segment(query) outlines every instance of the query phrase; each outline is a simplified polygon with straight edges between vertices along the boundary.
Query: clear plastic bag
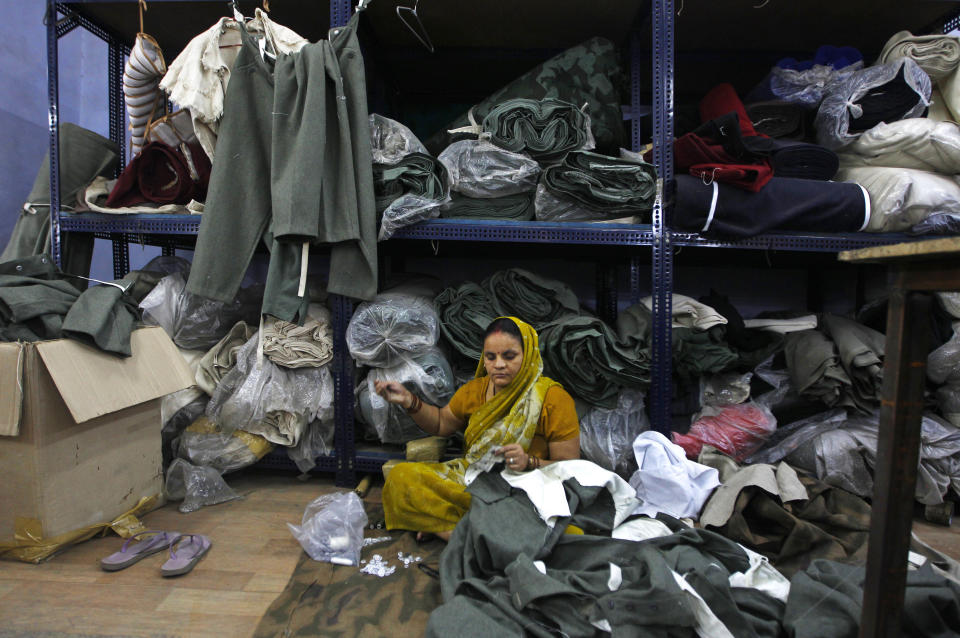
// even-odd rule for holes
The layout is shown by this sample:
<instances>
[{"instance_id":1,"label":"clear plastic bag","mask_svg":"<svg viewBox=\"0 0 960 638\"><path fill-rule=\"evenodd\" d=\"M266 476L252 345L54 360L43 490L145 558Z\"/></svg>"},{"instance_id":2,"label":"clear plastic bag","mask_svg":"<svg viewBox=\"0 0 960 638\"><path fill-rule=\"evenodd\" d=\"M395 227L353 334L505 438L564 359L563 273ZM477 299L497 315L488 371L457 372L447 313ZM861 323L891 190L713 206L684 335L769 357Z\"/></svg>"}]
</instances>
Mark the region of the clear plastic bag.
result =
<instances>
[{"instance_id":1,"label":"clear plastic bag","mask_svg":"<svg viewBox=\"0 0 960 638\"><path fill-rule=\"evenodd\" d=\"M479 140L461 140L450 145L437 157L447 170L451 190L476 198L495 198L530 191L535 188L540 171L540 165L526 154L513 152L498 147L486 140Z\"/></svg>"},{"instance_id":2,"label":"clear plastic bag","mask_svg":"<svg viewBox=\"0 0 960 638\"><path fill-rule=\"evenodd\" d=\"M334 388L329 366L289 369L277 365L265 357L258 364L257 355L258 337L256 333L238 352L236 366L224 376L213 395L207 409L207 416L227 433L238 429L261 435L273 443L284 445L296 445L308 423L317 418L323 418L332 412Z\"/></svg>"},{"instance_id":3,"label":"clear plastic bag","mask_svg":"<svg viewBox=\"0 0 960 638\"><path fill-rule=\"evenodd\" d=\"M949 340L928 355L927 364L927 377L936 384L943 384L949 382L960 382L960 332L955 332Z\"/></svg>"},{"instance_id":4,"label":"clear plastic bag","mask_svg":"<svg viewBox=\"0 0 960 638\"><path fill-rule=\"evenodd\" d=\"M166 496L171 500L183 500L178 510L183 513L193 512L205 506L213 505L237 499L243 498L227 485L218 471L212 467L197 467L182 459L177 458L173 461L168 469L165 484Z\"/></svg>"},{"instance_id":5,"label":"clear plastic bag","mask_svg":"<svg viewBox=\"0 0 960 638\"><path fill-rule=\"evenodd\" d=\"M369 302L365 302L358 307L348 325L345 337L350 354L358 364L381 368L392 367L432 348L439 340L439 319L431 301L424 298L401 293L382 293Z\"/></svg>"},{"instance_id":6,"label":"clear plastic bag","mask_svg":"<svg viewBox=\"0 0 960 638\"><path fill-rule=\"evenodd\" d=\"M164 423L161 432L163 460L163 465L165 469L178 454L179 438L182 432L204 414L209 400L208 395L202 394L197 398L179 410Z\"/></svg>"},{"instance_id":7,"label":"clear plastic bag","mask_svg":"<svg viewBox=\"0 0 960 638\"><path fill-rule=\"evenodd\" d=\"M906 233L913 235L953 235L960 234L960 213L932 213L922 220L912 226Z\"/></svg>"},{"instance_id":8,"label":"clear plastic bag","mask_svg":"<svg viewBox=\"0 0 960 638\"><path fill-rule=\"evenodd\" d=\"M608 409L592 406L580 420L580 444L582 457L627 479L637 468L632 445L637 436L651 427L644 409L644 393L636 389L623 389L618 396L616 408Z\"/></svg>"},{"instance_id":9,"label":"clear plastic bag","mask_svg":"<svg viewBox=\"0 0 960 638\"><path fill-rule=\"evenodd\" d=\"M143 321L148 324L161 326L179 347L187 349L209 350L239 321L243 320L253 325L258 324L262 289L242 289L232 302L225 303L194 295L185 291L186 279L182 273L176 272L163 278L151 292L141 301L140 307L143 311Z\"/></svg>"},{"instance_id":10,"label":"clear plastic bag","mask_svg":"<svg viewBox=\"0 0 960 638\"><path fill-rule=\"evenodd\" d=\"M944 310L955 319L960 319L960 292L937 292L935 294L939 303ZM955 323L955 329L959 328L956 323Z\"/></svg>"},{"instance_id":11,"label":"clear plastic bag","mask_svg":"<svg viewBox=\"0 0 960 638\"><path fill-rule=\"evenodd\" d=\"M690 460L698 458L703 445L708 444L740 462L757 450L776 428L776 419L768 407L753 402L717 408L705 408L686 434L672 433L672 441L682 447Z\"/></svg>"},{"instance_id":12,"label":"clear plastic bag","mask_svg":"<svg viewBox=\"0 0 960 638\"><path fill-rule=\"evenodd\" d=\"M347 492L322 495L310 503L306 508L299 526L288 523L287 526L308 555L314 560L344 565L358 565L363 544L364 529L368 522L362 501L352 490Z\"/></svg>"},{"instance_id":13,"label":"clear plastic bag","mask_svg":"<svg viewBox=\"0 0 960 638\"><path fill-rule=\"evenodd\" d=\"M441 207L450 201L449 194L439 200L412 194L405 194L391 202L383 213L377 241L384 241L390 238L400 228L414 224L424 220L436 218L440 216Z\"/></svg>"},{"instance_id":14,"label":"clear plastic bag","mask_svg":"<svg viewBox=\"0 0 960 638\"><path fill-rule=\"evenodd\" d=\"M804 105L810 108L814 108L819 105L827 91L834 83L843 81L854 72L863 68L862 60L838 70L830 65L816 65L804 70L789 69L776 66L772 68L767 79L771 92L777 99Z\"/></svg>"},{"instance_id":15,"label":"clear plastic bag","mask_svg":"<svg viewBox=\"0 0 960 638\"><path fill-rule=\"evenodd\" d=\"M428 154L427 150L424 146L408 127L398 122L375 113L370 113L369 118L373 163L395 164L407 155L416 152Z\"/></svg>"},{"instance_id":16,"label":"clear plastic bag","mask_svg":"<svg viewBox=\"0 0 960 638\"><path fill-rule=\"evenodd\" d=\"M222 474L228 473L254 464L261 459L273 449L273 445L261 436L238 430L227 434L205 417L200 417L181 433L177 451L178 456L196 466L212 467Z\"/></svg>"},{"instance_id":17,"label":"clear plastic bag","mask_svg":"<svg viewBox=\"0 0 960 638\"><path fill-rule=\"evenodd\" d=\"M859 102L871 91L892 81L902 72L904 81L916 94L916 103L904 113L898 114L892 121L922 116L930 102L932 86L929 76L911 58L903 58L887 64L879 64L856 71L829 85L816 116L817 143L831 150L839 149L857 138L861 134L850 130L851 121L862 117L863 109Z\"/></svg>"},{"instance_id":18,"label":"clear plastic bag","mask_svg":"<svg viewBox=\"0 0 960 638\"><path fill-rule=\"evenodd\" d=\"M368 373L365 385L358 397L361 413L365 421L374 428L379 439L385 443L403 443L426 435L404 411L400 406L388 403L374 391L375 381L394 381L400 383L427 403L440 406L445 405L456 390L453 372L446 358L438 348L434 348L412 359L390 368L374 368Z\"/></svg>"},{"instance_id":19,"label":"clear plastic bag","mask_svg":"<svg viewBox=\"0 0 960 638\"><path fill-rule=\"evenodd\" d=\"M640 219L637 215L615 218L610 218L597 211L592 210L583 206L578 202L570 198L558 197L552 193L541 183L537 185L534 201L535 215L537 221L562 222L587 221L613 223L639 223Z\"/></svg>"},{"instance_id":20,"label":"clear plastic bag","mask_svg":"<svg viewBox=\"0 0 960 638\"><path fill-rule=\"evenodd\" d=\"M330 418L313 420L307 427L296 446L287 447L287 455L297 466L301 472L306 473L316 467L316 458L330 454L333 448L335 423L331 414Z\"/></svg>"},{"instance_id":21,"label":"clear plastic bag","mask_svg":"<svg viewBox=\"0 0 960 638\"><path fill-rule=\"evenodd\" d=\"M749 372L743 374L732 372L704 376L700 378L700 405L714 407L738 404L745 402L750 396L750 383L753 373Z\"/></svg>"},{"instance_id":22,"label":"clear plastic bag","mask_svg":"<svg viewBox=\"0 0 960 638\"><path fill-rule=\"evenodd\" d=\"M937 407L946 419L955 426L960 427L960 382L955 383L948 383L937 389L936 394Z\"/></svg>"}]
</instances>

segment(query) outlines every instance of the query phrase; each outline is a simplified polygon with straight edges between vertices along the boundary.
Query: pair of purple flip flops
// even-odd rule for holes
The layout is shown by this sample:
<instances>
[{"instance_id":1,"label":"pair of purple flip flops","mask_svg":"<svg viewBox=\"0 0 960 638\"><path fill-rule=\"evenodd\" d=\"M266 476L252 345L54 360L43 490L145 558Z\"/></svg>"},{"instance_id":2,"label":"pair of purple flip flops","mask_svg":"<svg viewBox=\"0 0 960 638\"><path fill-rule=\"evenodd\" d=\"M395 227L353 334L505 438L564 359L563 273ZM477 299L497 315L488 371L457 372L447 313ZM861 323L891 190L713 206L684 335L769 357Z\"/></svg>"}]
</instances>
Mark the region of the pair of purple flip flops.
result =
<instances>
[{"instance_id":1,"label":"pair of purple flip flops","mask_svg":"<svg viewBox=\"0 0 960 638\"><path fill-rule=\"evenodd\" d=\"M181 534L177 532L153 531L146 531L135 535L125 541L120 550L100 560L100 567L106 571L118 571L130 566L148 556L169 549L170 558L161 567L161 575L165 577L187 574L211 548L212 542L209 537L197 534ZM147 537L132 545L131 541L140 537Z\"/></svg>"}]
</instances>

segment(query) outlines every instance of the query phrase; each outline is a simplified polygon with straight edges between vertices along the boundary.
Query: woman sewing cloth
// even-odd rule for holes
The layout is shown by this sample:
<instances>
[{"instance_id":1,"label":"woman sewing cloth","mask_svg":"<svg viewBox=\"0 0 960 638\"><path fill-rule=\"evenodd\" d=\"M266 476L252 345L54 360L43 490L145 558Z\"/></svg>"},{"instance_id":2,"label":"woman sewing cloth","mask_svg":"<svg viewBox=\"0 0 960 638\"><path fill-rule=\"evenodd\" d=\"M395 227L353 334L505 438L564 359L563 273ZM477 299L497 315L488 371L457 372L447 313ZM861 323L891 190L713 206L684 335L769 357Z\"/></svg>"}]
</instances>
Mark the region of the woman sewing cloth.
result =
<instances>
[{"instance_id":1,"label":"woman sewing cloth","mask_svg":"<svg viewBox=\"0 0 960 638\"><path fill-rule=\"evenodd\" d=\"M412 530L422 533L433 533L445 540L469 507L471 496L465 490L467 468L492 450L502 456L508 470L519 472L536 470L557 461L579 458L579 425L572 397L556 382L542 375L543 366L536 331L521 320L511 317L500 317L488 326L475 378L461 387L445 407L427 405L398 382L376 382L375 391L386 400L403 407L421 429L432 435L445 437L464 429L465 457L442 463L409 462L396 465L388 475L383 491L383 504L387 528Z\"/></svg>"}]
</instances>

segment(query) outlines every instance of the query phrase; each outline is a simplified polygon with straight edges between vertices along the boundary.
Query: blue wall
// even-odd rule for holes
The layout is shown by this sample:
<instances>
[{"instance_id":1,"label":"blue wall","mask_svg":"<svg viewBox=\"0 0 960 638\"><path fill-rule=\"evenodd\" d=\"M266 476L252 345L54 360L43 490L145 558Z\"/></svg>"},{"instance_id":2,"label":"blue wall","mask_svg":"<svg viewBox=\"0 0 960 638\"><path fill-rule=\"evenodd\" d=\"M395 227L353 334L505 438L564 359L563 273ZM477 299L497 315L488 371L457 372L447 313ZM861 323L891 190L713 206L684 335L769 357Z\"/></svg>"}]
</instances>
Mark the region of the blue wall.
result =
<instances>
[{"instance_id":1,"label":"blue wall","mask_svg":"<svg viewBox=\"0 0 960 638\"><path fill-rule=\"evenodd\" d=\"M0 154L0 247L5 246L24 202L30 191L42 160L48 149L47 115L48 109L46 61L46 30L42 22L46 3L39 1L0 0L0 8L5 19L0 23L0 84L3 98L0 102ZM61 121L69 121L109 137L107 66L108 47L103 41L79 27L59 41L59 101ZM109 242L97 240L91 276L100 279L113 279L112 255ZM159 249L130 246L131 266L137 267L159 253Z\"/></svg>"}]
</instances>

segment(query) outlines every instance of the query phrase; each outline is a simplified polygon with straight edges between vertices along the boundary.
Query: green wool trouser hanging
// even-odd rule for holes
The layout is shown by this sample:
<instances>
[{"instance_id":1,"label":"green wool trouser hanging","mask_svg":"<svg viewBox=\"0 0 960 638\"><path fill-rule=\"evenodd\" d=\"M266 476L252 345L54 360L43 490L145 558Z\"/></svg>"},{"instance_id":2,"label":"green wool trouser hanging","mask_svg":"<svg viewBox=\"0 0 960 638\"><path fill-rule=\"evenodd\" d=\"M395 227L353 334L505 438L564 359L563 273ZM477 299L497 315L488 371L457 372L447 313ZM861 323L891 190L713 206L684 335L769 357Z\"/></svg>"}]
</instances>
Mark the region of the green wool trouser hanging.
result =
<instances>
[{"instance_id":1,"label":"green wool trouser hanging","mask_svg":"<svg viewBox=\"0 0 960 638\"><path fill-rule=\"evenodd\" d=\"M263 238L271 252L262 312L292 322L303 318L309 295L299 296L303 243L331 246L327 292L369 300L376 293L377 279L372 164L363 62L355 32L358 18L356 14L347 26L330 31L330 39L305 45L298 53L278 56L275 64L260 55L258 46L247 32L241 29L242 47L235 62L226 97L208 195L187 290L192 293L227 302L235 297L258 242Z\"/></svg>"},{"instance_id":2,"label":"green wool trouser hanging","mask_svg":"<svg viewBox=\"0 0 960 638\"><path fill-rule=\"evenodd\" d=\"M527 154L538 161L546 164L561 161L568 152L582 148L588 139L588 118L575 104L552 98L537 100L517 98L502 103L493 108L483 120L483 132L491 134L491 143L510 151Z\"/></svg>"},{"instance_id":3,"label":"green wool trouser hanging","mask_svg":"<svg viewBox=\"0 0 960 638\"><path fill-rule=\"evenodd\" d=\"M441 209L441 218L486 219L516 221L527 221L532 220L534 216L533 200L531 192L495 198L475 198L458 195L454 195L451 202Z\"/></svg>"},{"instance_id":4,"label":"green wool trouser hanging","mask_svg":"<svg viewBox=\"0 0 960 638\"><path fill-rule=\"evenodd\" d=\"M617 217L651 210L656 193L656 174L653 166L644 162L609 157L585 151L570 152L561 164L546 168L540 182L555 196L575 200L587 208L599 212L608 217Z\"/></svg>"}]
</instances>

